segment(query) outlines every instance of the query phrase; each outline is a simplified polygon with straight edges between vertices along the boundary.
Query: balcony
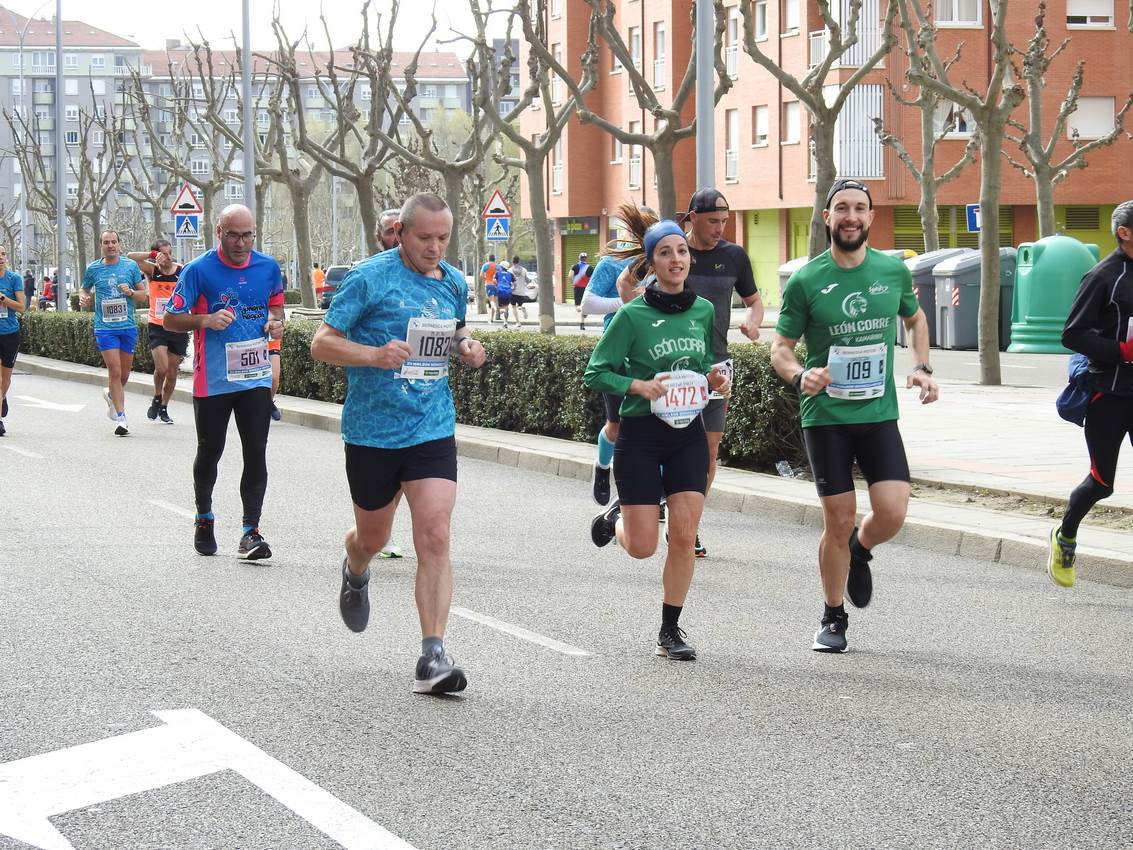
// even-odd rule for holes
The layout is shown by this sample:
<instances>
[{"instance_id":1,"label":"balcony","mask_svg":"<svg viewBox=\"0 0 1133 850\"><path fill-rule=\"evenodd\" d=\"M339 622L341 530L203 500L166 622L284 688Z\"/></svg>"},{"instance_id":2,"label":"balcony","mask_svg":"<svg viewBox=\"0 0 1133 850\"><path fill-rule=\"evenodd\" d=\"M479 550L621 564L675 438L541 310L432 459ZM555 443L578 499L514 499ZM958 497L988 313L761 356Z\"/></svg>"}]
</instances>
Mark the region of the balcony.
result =
<instances>
[{"instance_id":1,"label":"balcony","mask_svg":"<svg viewBox=\"0 0 1133 850\"><path fill-rule=\"evenodd\" d=\"M563 167L561 163L557 163L552 166L551 173L551 188L552 194L557 195L562 194L562 187Z\"/></svg>"},{"instance_id":2,"label":"balcony","mask_svg":"<svg viewBox=\"0 0 1133 850\"><path fill-rule=\"evenodd\" d=\"M135 69L131 66L127 65L115 65L113 71L114 77L130 77ZM141 77L148 77L152 76L152 65L141 65L137 70Z\"/></svg>"},{"instance_id":3,"label":"balcony","mask_svg":"<svg viewBox=\"0 0 1133 850\"><path fill-rule=\"evenodd\" d=\"M808 68L814 68L821 64L825 59L827 52L828 42L827 31L824 29L809 33L808 40Z\"/></svg>"},{"instance_id":4,"label":"balcony","mask_svg":"<svg viewBox=\"0 0 1133 850\"><path fill-rule=\"evenodd\" d=\"M864 14L858 25L858 41L852 46L834 63L832 67L853 68L859 67L879 48L881 41L881 31L879 23L864 21ZM821 64L827 56L829 44L829 32L825 29L808 33L808 68L814 68Z\"/></svg>"},{"instance_id":5,"label":"balcony","mask_svg":"<svg viewBox=\"0 0 1133 850\"><path fill-rule=\"evenodd\" d=\"M724 48L724 53L727 73L734 81L738 76L738 44L732 44Z\"/></svg>"},{"instance_id":6,"label":"balcony","mask_svg":"<svg viewBox=\"0 0 1133 850\"><path fill-rule=\"evenodd\" d=\"M38 105L53 105L55 101L54 93L49 91L37 91L33 93L32 98L33 104Z\"/></svg>"},{"instance_id":7,"label":"balcony","mask_svg":"<svg viewBox=\"0 0 1133 850\"><path fill-rule=\"evenodd\" d=\"M667 61L664 57L654 60L653 77L653 87L659 90L664 88L667 84Z\"/></svg>"},{"instance_id":8,"label":"balcony","mask_svg":"<svg viewBox=\"0 0 1133 850\"><path fill-rule=\"evenodd\" d=\"M54 130L55 124L53 118L47 117L42 117L38 119L38 128L41 132L52 131Z\"/></svg>"},{"instance_id":9,"label":"balcony","mask_svg":"<svg viewBox=\"0 0 1133 850\"><path fill-rule=\"evenodd\" d=\"M725 178L726 182L738 182L738 151L734 150L725 150Z\"/></svg>"},{"instance_id":10,"label":"balcony","mask_svg":"<svg viewBox=\"0 0 1133 850\"><path fill-rule=\"evenodd\" d=\"M637 189L641 187L642 159L640 155L630 157L628 164L628 188L633 189Z\"/></svg>"}]
</instances>

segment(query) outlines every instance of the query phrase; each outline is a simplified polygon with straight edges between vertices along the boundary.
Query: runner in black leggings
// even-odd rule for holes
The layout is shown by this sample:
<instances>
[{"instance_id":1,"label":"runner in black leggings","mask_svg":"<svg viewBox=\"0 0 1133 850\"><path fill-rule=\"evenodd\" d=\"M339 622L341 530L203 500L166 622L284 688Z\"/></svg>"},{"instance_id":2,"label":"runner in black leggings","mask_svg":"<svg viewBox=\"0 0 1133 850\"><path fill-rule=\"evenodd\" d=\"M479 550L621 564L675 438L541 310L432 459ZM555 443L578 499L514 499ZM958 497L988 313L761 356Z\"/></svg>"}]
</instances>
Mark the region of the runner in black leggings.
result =
<instances>
[{"instance_id":1,"label":"runner in black leggings","mask_svg":"<svg viewBox=\"0 0 1133 850\"><path fill-rule=\"evenodd\" d=\"M1089 357L1089 386L1093 392L1083 425L1091 463L1090 473L1071 494L1061 525L1051 530L1048 572L1055 584L1066 587L1074 585L1076 538L1079 525L1093 505L1112 494L1119 451L1126 434L1133 433L1133 201L1126 201L1115 209L1112 219L1112 230L1118 242L1117 249L1084 275L1062 334L1062 345Z\"/></svg>"}]
</instances>

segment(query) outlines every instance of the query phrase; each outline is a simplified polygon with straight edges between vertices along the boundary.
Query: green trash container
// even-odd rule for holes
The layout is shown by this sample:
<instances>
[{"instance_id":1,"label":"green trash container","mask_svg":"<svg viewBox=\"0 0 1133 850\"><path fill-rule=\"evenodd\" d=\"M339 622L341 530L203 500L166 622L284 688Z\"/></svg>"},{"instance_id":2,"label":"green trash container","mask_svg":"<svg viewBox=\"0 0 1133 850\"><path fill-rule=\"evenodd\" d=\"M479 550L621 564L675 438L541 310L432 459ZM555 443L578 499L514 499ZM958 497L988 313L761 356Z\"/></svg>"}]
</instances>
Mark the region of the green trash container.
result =
<instances>
[{"instance_id":1,"label":"green trash container","mask_svg":"<svg viewBox=\"0 0 1133 850\"><path fill-rule=\"evenodd\" d=\"M935 266L933 271L936 287L937 335L941 349L974 350L978 348L978 320L981 289L982 259L980 252L974 251L947 259ZM1011 332L1010 323L1016 267L1016 248L1000 247L999 349L1006 350Z\"/></svg>"},{"instance_id":2,"label":"green trash container","mask_svg":"<svg viewBox=\"0 0 1133 850\"><path fill-rule=\"evenodd\" d=\"M1018 278L1012 312L1011 341L1008 351L1014 353L1069 353L1061 344L1062 330L1082 277L1099 261L1099 247L1095 244L1085 244L1069 236L1057 235L1020 245L1018 251Z\"/></svg>"}]
</instances>

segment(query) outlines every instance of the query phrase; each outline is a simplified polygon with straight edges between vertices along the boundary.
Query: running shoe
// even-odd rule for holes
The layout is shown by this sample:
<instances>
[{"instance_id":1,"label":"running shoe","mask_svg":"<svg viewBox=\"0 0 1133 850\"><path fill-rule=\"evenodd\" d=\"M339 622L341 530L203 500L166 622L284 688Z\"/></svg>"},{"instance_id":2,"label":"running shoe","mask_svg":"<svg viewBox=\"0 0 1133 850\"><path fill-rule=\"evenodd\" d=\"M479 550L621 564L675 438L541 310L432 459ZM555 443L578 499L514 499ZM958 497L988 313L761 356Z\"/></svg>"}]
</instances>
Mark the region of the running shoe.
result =
<instances>
[{"instance_id":1,"label":"running shoe","mask_svg":"<svg viewBox=\"0 0 1133 850\"><path fill-rule=\"evenodd\" d=\"M694 545L694 554L696 558L703 558L707 557L707 551L703 544L702 544L698 534L697 534Z\"/></svg>"},{"instance_id":2,"label":"running shoe","mask_svg":"<svg viewBox=\"0 0 1133 850\"><path fill-rule=\"evenodd\" d=\"M605 547L615 536L615 525L620 512L620 502L616 499L608 509L594 518L591 528L592 541L599 547Z\"/></svg>"},{"instance_id":3,"label":"running shoe","mask_svg":"<svg viewBox=\"0 0 1133 850\"><path fill-rule=\"evenodd\" d=\"M398 559L405 556L401 547L392 543L387 543L387 545L380 550L377 557L384 559Z\"/></svg>"},{"instance_id":4,"label":"running shoe","mask_svg":"<svg viewBox=\"0 0 1133 850\"><path fill-rule=\"evenodd\" d=\"M281 413L277 406L273 402L272 408L271 417L273 421L281 421Z\"/></svg>"},{"instance_id":5,"label":"running shoe","mask_svg":"<svg viewBox=\"0 0 1133 850\"><path fill-rule=\"evenodd\" d=\"M160 397L154 397L151 401L151 403L146 412L147 418L152 421L156 420L159 412L162 407Z\"/></svg>"},{"instance_id":6,"label":"running shoe","mask_svg":"<svg viewBox=\"0 0 1133 850\"><path fill-rule=\"evenodd\" d=\"M368 596L368 588L369 580L368 573L364 583L359 588L351 583L347 561L344 557L342 568L342 575L339 602L340 614L344 623L351 631L359 633L365 630L367 626L370 608Z\"/></svg>"},{"instance_id":7,"label":"running shoe","mask_svg":"<svg viewBox=\"0 0 1133 850\"><path fill-rule=\"evenodd\" d=\"M199 554L208 556L215 555L218 549L214 533L214 520L206 518L197 518L193 521L195 526L194 537L194 548Z\"/></svg>"},{"instance_id":8,"label":"running shoe","mask_svg":"<svg viewBox=\"0 0 1133 850\"><path fill-rule=\"evenodd\" d=\"M158 417L162 423L172 425L174 422L168 413L166 406L161 406L158 412Z\"/></svg>"},{"instance_id":9,"label":"running shoe","mask_svg":"<svg viewBox=\"0 0 1133 850\"><path fill-rule=\"evenodd\" d=\"M443 694L459 692L467 687L467 679L463 670L453 664L453 658L443 652L420 656L417 662L412 692L422 694Z\"/></svg>"},{"instance_id":10,"label":"running shoe","mask_svg":"<svg viewBox=\"0 0 1133 850\"><path fill-rule=\"evenodd\" d=\"M845 633L848 627L848 616L842 615L840 616L824 616L821 623L820 629L816 632L812 649L819 652L838 653L846 653L848 646Z\"/></svg>"},{"instance_id":11,"label":"running shoe","mask_svg":"<svg viewBox=\"0 0 1133 850\"><path fill-rule=\"evenodd\" d=\"M117 412L108 390L103 390L102 395L107 406L107 417L110 421L115 422L117 421Z\"/></svg>"},{"instance_id":12,"label":"running shoe","mask_svg":"<svg viewBox=\"0 0 1133 850\"><path fill-rule=\"evenodd\" d=\"M239 543L237 558L245 560L257 560L270 558L272 554L270 547L257 528L243 535Z\"/></svg>"},{"instance_id":13,"label":"running shoe","mask_svg":"<svg viewBox=\"0 0 1133 850\"><path fill-rule=\"evenodd\" d=\"M686 634L684 630L675 625L671 626L662 625L658 636L655 654L673 660L696 660L696 650L685 642Z\"/></svg>"},{"instance_id":14,"label":"running shoe","mask_svg":"<svg viewBox=\"0 0 1133 850\"><path fill-rule=\"evenodd\" d=\"M123 412L115 417L116 426L114 432L116 436L124 437L129 434L126 416Z\"/></svg>"},{"instance_id":15,"label":"running shoe","mask_svg":"<svg viewBox=\"0 0 1133 850\"><path fill-rule=\"evenodd\" d=\"M1076 578L1075 562L1076 558L1076 539L1067 539L1062 536L1059 527L1054 527L1051 532L1050 537L1048 563L1048 574L1053 582L1058 586L1068 588L1074 585Z\"/></svg>"},{"instance_id":16,"label":"running shoe","mask_svg":"<svg viewBox=\"0 0 1133 850\"><path fill-rule=\"evenodd\" d=\"M600 506L604 506L608 505L611 495L611 485L610 483L611 471L610 467L603 467L596 464L594 468L592 480L592 492L594 501Z\"/></svg>"},{"instance_id":17,"label":"running shoe","mask_svg":"<svg viewBox=\"0 0 1133 850\"><path fill-rule=\"evenodd\" d=\"M871 601L873 586L871 570L869 563L872 559L872 555L867 553L858 541L858 528L854 527L849 544L850 561L846 589L846 593L851 603L858 608L865 608Z\"/></svg>"},{"instance_id":18,"label":"running shoe","mask_svg":"<svg viewBox=\"0 0 1133 850\"><path fill-rule=\"evenodd\" d=\"M5 395L0 403L0 418L4 418L8 416L9 406Z\"/></svg>"},{"instance_id":19,"label":"running shoe","mask_svg":"<svg viewBox=\"0 0 1133 850\"><path fill-rule=\"evenodd\" d=\"M0 421L0 436L4 436L6 432L5 426L4 425L2 421Z\"/></svg>"}]
</instances>

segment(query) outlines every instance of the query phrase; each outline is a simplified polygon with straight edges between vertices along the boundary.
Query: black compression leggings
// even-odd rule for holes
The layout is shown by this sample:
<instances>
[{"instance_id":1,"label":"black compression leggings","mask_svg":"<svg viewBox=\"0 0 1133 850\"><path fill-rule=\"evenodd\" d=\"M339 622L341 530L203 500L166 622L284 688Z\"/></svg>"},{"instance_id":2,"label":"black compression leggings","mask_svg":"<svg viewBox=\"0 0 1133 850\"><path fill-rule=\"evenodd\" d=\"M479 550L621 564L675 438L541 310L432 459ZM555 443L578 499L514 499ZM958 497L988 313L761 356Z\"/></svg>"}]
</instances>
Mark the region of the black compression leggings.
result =
<instances>
[{"instance_id":1,"label":"black compression leggings","mask_svg":"<svg viewBox=\"0 0 1133 850\"><path fill-rule=\"evenodd\" d=\"M1084 424L1085 436L1091 463L1090 473L1071 494L1061 528L1063 536L1071 538L1076 537L1079 525L1094 504L1112 495L1119 451L1127 433L1133 432L1133 397L1104 393L1096 397L1088 406Z\"/></svg>"},{"instance_id":2,"label":"black compression leggings","mask_svg":"<svg viewBox=\"0 0 1133 850\"><path fill-rule=\"evenodd\" d=\"M243 451L243 472L240 484L240 490L243 506L243 525L258 527L267 481L266 449L272 406L271 390L267 386L208 397L194 397L194 410L198 444L193 469L195 502L199 514L211 513L213 490L217 476L217 466L224 449L229 421L234 412Z\"/></svg>"}]
</instances>

